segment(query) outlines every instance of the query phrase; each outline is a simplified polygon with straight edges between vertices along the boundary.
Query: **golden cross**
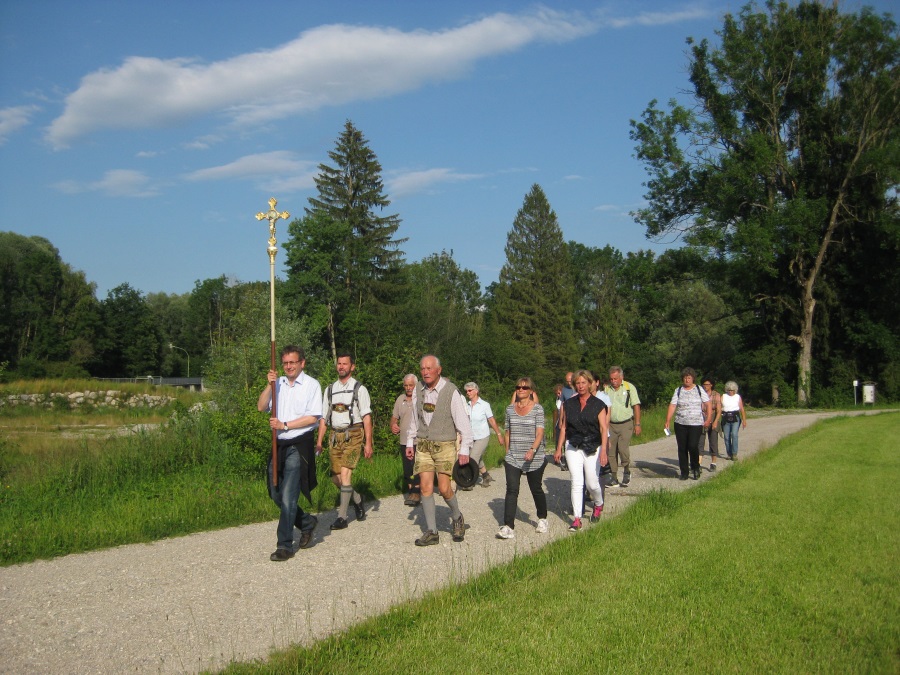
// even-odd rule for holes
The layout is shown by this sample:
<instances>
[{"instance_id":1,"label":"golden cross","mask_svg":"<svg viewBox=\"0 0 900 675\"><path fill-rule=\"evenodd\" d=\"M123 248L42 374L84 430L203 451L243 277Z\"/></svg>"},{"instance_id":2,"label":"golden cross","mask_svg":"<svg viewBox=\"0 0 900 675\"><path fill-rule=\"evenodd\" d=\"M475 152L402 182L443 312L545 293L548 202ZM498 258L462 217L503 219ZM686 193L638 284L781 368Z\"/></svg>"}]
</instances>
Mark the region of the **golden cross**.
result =
<instances>
[{"instance_id":1,"label":"golden cross","mask_svg":"<svg viewBox=\"0 0 900 675\"><path fill-rule=\"evenodd\" d=\"M260 221L265 219L269 221L269 229L270 237L268 241L269 245L267 250L271 259L274 261L274 256L277 251L276 244L275 227L277 220L282 219L287 220L291 215L286 211L279 213L276 210L277 200L273 197L268 200L270 210L266 213L261 212L256 214L256 218Z\"/></svg>"}]
</instances>

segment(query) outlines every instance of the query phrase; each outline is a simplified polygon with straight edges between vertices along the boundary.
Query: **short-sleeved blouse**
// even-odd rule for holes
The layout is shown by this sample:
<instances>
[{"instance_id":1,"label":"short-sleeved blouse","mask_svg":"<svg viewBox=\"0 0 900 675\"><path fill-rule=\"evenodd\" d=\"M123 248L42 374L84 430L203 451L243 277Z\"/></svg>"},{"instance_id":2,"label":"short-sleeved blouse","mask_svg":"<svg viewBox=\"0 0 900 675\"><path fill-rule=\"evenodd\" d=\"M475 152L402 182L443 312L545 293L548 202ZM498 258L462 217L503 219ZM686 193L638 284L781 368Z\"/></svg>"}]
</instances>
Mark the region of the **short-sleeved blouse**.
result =
<instances>
[{"instance_id":1,"label":"short-sleeved blouse","mask_svg":"<svg viewBox=\"0 0 900 675\"><path fill-rule=\"evenodd\" d=\"M545 443L543 438L531 461L525 462L525 454L533 447L538 428L545 429L545 417L543 407L539 404L534 404L531 410L525 415L520 415L515 411L515 407L512 403L506 408L505 423L509 445L505 458L505 462L527 473L541 468L545 461Z\"/></svg>"},{"instance_id":2,"label":"short-sleeved blouse","mask_svg":"<svg viewBox=\"0 0 900 675\"><path fill-rule=\"evenodd\" d=\"M675 391L669 405L676 405L674 420L677 424L688 426L702 426L704 417L703 414L703 405L711 399L701 387L696 385L690 389L686 389L682 387L678 387Z\"/></svg>"}]
</instances>

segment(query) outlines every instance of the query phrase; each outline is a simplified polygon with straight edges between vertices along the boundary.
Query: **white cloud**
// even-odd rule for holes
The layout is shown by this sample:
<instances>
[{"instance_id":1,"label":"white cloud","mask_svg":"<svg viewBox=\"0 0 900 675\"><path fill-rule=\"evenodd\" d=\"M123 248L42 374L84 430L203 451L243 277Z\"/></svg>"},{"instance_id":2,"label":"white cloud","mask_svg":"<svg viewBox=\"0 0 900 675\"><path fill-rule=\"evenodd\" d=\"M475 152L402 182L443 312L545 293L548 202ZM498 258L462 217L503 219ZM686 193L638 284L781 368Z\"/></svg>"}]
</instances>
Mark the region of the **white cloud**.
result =
<instances>
[{"instance_id":1,"label":"white cloud","mask_svg":"<svg viewBox=\"0 0 900 675\"><path fill-rule=\"evenodd\" d=\"M26 126L30 123L30 119L40 108L34 105L28 105L26 106L19 106L0 109L0 145L4 144L11 134Z\"/></svg>"},{"instance_id":2,"label":"white cloud","mask_svg":"<svg viewBox=\"0 0 900 675\"><path fill-rule=\"evenodd\" d=\"M482 178L484 174L466 174L458 173L448 168L436 168L426 170L403 172L398 172L387 179L388 192L394 197L403 197L429 190L433 186L443 183L453 183L474 180Z\"/></svg>"},{"instance_id":3,"label":"white cloud","mask_svg":"<svg viewBox=\"0 0 900 675\"><path fill-rule=\"evenodd\" d=\"M418 88L428 83L462 76L480 59L514 51L536 42L566 42L594 32L599 25L580 14L564 14L546 8L524 15L497 14L454 28L431 32L420 30L405 32L390 28L342 25L327 25L306 31L296 39L273 49L255 52L212 63L183 58L128 57L119 68L102 69L84 76L78 89L67 97L64 111L48 128L46 137L55 148L64 147L79 137L102 129L166 127L203 115L222 113L236 125L254 125L327 106L384 97Z\"/></svg>"},{"instance_id":4,"label":"white cloud","mask_svg":"<svg viewBox=\"0 0 900 675\"><path fill-rule=\"evenodd\" d=\"M245 156L227 164L195 171L185 176L186 180L193 181L201 181L235 179L251 177L267 177L302 174L310 173L316 166L312 161L298 160L294 154L288 151L275 151Z\"/></svg>"},{"instance_id":5,"label":"white cloud","mask_svg":"<svg viewBox=\"0 0 900 675\"><path fill-rule=\"evenodd\" d=\"M99 181L91 182L83 182L71 180L62 181L53 185L58 191L68 194L75 194L87 192L99 192L114 197L151 197L157 195L159 192L146 175L138 171L124 169L108 170Z\"/></svg>"},{"instance_id":6,"label":"white cloud","mask_svg":"<svg viewBox=\"0 0 900 675\"><path fill-rule=\"evenodd\" d=\"M604 18L603 22L606 26L617 29L635 26L654 26L667 25L684 21L706 18L711 14L709 9L698 6L691 6L672 12L640 12L632 16Z\"/></svg>"}]
</instances>

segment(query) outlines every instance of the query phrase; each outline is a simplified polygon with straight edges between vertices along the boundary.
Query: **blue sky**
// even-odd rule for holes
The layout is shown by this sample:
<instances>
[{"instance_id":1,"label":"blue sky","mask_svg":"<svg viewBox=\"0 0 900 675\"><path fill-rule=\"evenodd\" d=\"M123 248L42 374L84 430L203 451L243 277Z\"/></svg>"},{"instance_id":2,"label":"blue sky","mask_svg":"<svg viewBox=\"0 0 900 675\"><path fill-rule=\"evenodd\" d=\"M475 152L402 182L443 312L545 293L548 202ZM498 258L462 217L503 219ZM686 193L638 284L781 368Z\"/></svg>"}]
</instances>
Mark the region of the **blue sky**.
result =
<instances>
[{"instance_id":1,"label":"blue sky","mask_svg":"<svg viewBox=\"0 0 900 675\"><path fill-rule=\"evenodd\" d=\"M737 12L743 3L730 0L529 3L500 0L315 2L207 0L155 2L127 0L4 0L0 5L0 230L47 237L60 251L62 259L97 284L98 298L125 281L143 292L187 293L197 280L226 275L242 281L268 279L267 226L254 218L274 195L280 209L300 217L314 191L313 179L349 118L365 136L382 164L390 214L399 214L409 262L446 248L485 285L495 281L505 260L505 238L530 186L540 183L557 214L566 239L628 251L671 245L649 242L628 212L642 205L644 170L634 157L628 126L654 98L664 102L687 90L685 38L714 38L726 12ZM867 2L879 11L892 11L892 1ZM284 242L287 227L281 223L277 241ZM862 3L846 2L843 9L856 10Z\"/></svg>"}]
</instances>

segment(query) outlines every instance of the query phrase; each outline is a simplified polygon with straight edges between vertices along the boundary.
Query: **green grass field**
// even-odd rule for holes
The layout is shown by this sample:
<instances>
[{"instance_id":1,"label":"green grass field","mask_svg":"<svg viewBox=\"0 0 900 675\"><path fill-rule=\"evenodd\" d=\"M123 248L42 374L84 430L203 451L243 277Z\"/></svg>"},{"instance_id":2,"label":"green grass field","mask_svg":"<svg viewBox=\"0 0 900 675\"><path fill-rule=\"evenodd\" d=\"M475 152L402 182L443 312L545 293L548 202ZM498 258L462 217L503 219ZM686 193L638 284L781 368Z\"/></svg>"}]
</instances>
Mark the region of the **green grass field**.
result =
<instances>
[{"instance_id":1,"label":"green grass field","mask_svg":"<svg viewBox=\"0 0 900 675\"><path fill-rule=\"evenodd\" d=\"M266 664L234 664L226 673L397 673L443 669L471 673L526 672L669 672L896 673L900 671L900 508L898 499L900 415L887 414L874 417L832 419L791 437L691 490L679 493L657 492L638 500L625 514L482 575L473 581L406 604L307 649L298 648L274 655Z\"/></svg>"}]
</instances>

